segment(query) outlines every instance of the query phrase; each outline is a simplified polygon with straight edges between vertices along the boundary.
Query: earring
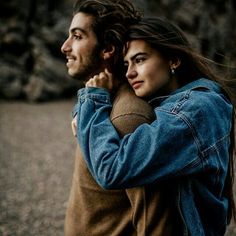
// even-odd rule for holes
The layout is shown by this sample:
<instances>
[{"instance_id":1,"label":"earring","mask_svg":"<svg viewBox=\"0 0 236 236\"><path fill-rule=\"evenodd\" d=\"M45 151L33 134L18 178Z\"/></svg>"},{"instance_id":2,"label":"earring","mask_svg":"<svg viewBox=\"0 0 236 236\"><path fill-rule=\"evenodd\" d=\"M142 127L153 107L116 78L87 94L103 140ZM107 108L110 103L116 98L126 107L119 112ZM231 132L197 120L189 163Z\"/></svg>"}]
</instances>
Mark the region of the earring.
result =
<instances>
[{"instance_id":1,"label":"earring","mask_svg":"<svg viewBox=\"0 0 236 236\"><path fill-rule=\"evenodd\" d=\"M171 70L171 74L174 75L175 75L175 69L173 67Z\"/></svg>"}]
</instances>

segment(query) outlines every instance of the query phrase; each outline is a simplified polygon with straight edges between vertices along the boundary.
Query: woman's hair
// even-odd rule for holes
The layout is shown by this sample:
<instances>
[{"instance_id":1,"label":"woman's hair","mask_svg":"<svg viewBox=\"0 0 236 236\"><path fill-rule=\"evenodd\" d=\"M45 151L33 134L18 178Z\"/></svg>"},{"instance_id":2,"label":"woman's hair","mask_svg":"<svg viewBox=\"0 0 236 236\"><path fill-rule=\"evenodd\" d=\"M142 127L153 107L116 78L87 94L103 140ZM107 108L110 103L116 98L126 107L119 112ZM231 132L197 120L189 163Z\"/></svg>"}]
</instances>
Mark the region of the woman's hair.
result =
<instances>
[{"instance_id":1,"label":"woman's hair","mask_svg":"<svg viewBox=\"0 0 236 236\"><path fill-rule=\"evenodd\" d=\"M158 18L144 18L136 24L130 26L126 34L126 42L134 40L144 40L152 48L157 51L165 58L173 61L180 60L181 62L179 67L175 71L180 86L183 86L188 83L203 77L217 82L221 85L222 89L229 100L233 103L233 97L231 97L230 89L227 85L226 81L219 76L217 76L212 67L215 63L199 54L191 46L183 32L176 26L167 20ZM230 164L224 191L229 200L228 224L232 217L232 215L236 221L236 215L233 194L233 185L234 171L233 160L235 148L234 119L234 114L232 120L233 126L231 130ZM125 53L128 51L128 44L126 44Z\"/></svg>"},{"instance_id":2,"label":"woman's hair","mask_svg":"<svg viewBox=\"0 0 236 236\"><path fill-rule=\"evenodd\" d=\"M174 60L178 59L181 61L181 65L175 71L179 82L181 87L182 86L201 77L203 77L214 80L218 81L219 79L213 72L208 63L208 60L193 50L189 42L183 32L175 25L164 19L158 18L144 18L136 24L131 25L126 35L126 41L137 39L141 39L148 43L152 48L157 50L163 57L169 60Z\"/></svg>"},{"instance_id":3,"label":"woman's hair","mask_svg":"<svg viewBox=\"0 0 236 236\"><path fill-rule=\"evenodd\" d=\"M116 47L115 48L115 53L113 58L112 65L113 72L120 72L122 68L123 64L123 49L125 32L130 25L140 20L142 15L141 12L136 10L133 5L129 0L77 0L74 6L74 15L81 12L91 15L94 17L92 28L97 38L100 49L108 49L112 46Z\"/></svg>"}]
</instances>

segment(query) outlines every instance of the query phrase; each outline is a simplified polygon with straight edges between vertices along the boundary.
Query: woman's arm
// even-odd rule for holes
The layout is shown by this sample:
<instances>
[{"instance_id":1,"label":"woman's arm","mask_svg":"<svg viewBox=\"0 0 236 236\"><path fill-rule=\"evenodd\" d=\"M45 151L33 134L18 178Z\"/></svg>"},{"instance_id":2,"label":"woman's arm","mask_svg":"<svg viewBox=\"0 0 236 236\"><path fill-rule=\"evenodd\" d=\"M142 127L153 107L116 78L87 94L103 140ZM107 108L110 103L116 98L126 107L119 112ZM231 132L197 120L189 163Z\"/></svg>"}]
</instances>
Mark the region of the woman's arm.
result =
<instances>
[{"instance_id":1,"label":"woman's arm","mask_svg":"<svg viewBox=\"0 0 236 236\"><path fill-rule=\"evenodd\" d=\"M150 125L144 124L137 128L134 133L127 135L123 138L120 137L111 122L109 117L112 106L110 100L110 95L107 90L99 88L85 88L80 91L78 109L77 113L78 117L77 121L78 125L78 140L83 151L83 153L89 169L96 180L101 186L108 189L115 188L127 188L151 183L180 175L189 174L193 172L199 172L202 168L202 163L198 153L197 146L194 141L193 135L186 122L175 114L161 111L157 111L157 119Z\"/></svg>"}]
</instances>

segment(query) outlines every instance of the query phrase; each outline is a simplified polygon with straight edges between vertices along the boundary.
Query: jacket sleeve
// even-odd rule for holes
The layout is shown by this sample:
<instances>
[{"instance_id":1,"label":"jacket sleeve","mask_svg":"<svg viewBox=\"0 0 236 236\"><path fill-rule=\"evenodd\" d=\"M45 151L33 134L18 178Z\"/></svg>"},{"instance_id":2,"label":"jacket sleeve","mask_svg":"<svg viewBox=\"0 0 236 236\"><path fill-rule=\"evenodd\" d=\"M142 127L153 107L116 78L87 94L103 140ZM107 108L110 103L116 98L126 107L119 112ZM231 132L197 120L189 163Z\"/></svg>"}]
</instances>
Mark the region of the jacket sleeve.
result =
<instances>
[{"instance_id":1,"label":"jacket sleeve","mask_svg":"<svg viewBox=\"0 0 236 236\"><path fill-rule=\"evenodd\" d=\"M184 118L173 113L160 110L156 112L157 118L153 123L140 125L132 134L128 134L121 138L113 126L109 117L112 107L108 92L104 90L96 88L85 88L80 90L79 101L77 108L78 140L88 167L93 176L102 187L107 189L126 188L149 184L155 181L160 181L178 176L195 173L201 171L203 167L198 148L193 132Z\"/></svg>"}]
</instances>

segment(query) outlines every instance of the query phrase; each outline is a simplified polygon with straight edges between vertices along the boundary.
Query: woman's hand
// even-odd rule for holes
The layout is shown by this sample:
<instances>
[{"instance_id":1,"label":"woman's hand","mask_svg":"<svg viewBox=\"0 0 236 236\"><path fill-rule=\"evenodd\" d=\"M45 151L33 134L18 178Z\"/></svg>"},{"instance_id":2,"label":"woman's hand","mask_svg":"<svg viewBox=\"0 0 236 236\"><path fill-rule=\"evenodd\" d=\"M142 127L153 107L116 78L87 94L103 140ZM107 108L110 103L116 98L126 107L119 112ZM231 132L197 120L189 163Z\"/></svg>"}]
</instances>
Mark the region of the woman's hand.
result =
<instances>
[{"instance_id":1,"label":"woman's hand","mask_svg":"<svg viewBox=\"0 0 236 236\"><path fill-rule=\"evenodd\" d=\"M90 79L89 80L85 85L87 87L97 87L104 88L111 92L114 86L114 82L112 73L111 73L106 69L102 72L97 75L96 75Z\"/></svg>"},{"instance_id":2,"label":"woman's hand","mask_svg":"<svg viewBox=\"0 0 236 236\"><path fill-rule=\"evenodd\" d=\"M73 119L71 123L72 131L73 134L76 138L77 136L77 114Z\"/></svg>"},{"instance_id":3,"label":"woman's hand","mask_svg":"<svg viewBox=\"0 0 236 236\"><path fill-rule=\"evenodd\" d=\"M114 81L112 73L111 73L106 69L102 72L97 75L96 75L90 79L89 80L85 85L87 87L99 87L107 89L110 93L113 89L114 87ZM73 134L76 138L77 136L77 114L73 119L71 123L72 131Z\"/></svg>"}]
</instances>

